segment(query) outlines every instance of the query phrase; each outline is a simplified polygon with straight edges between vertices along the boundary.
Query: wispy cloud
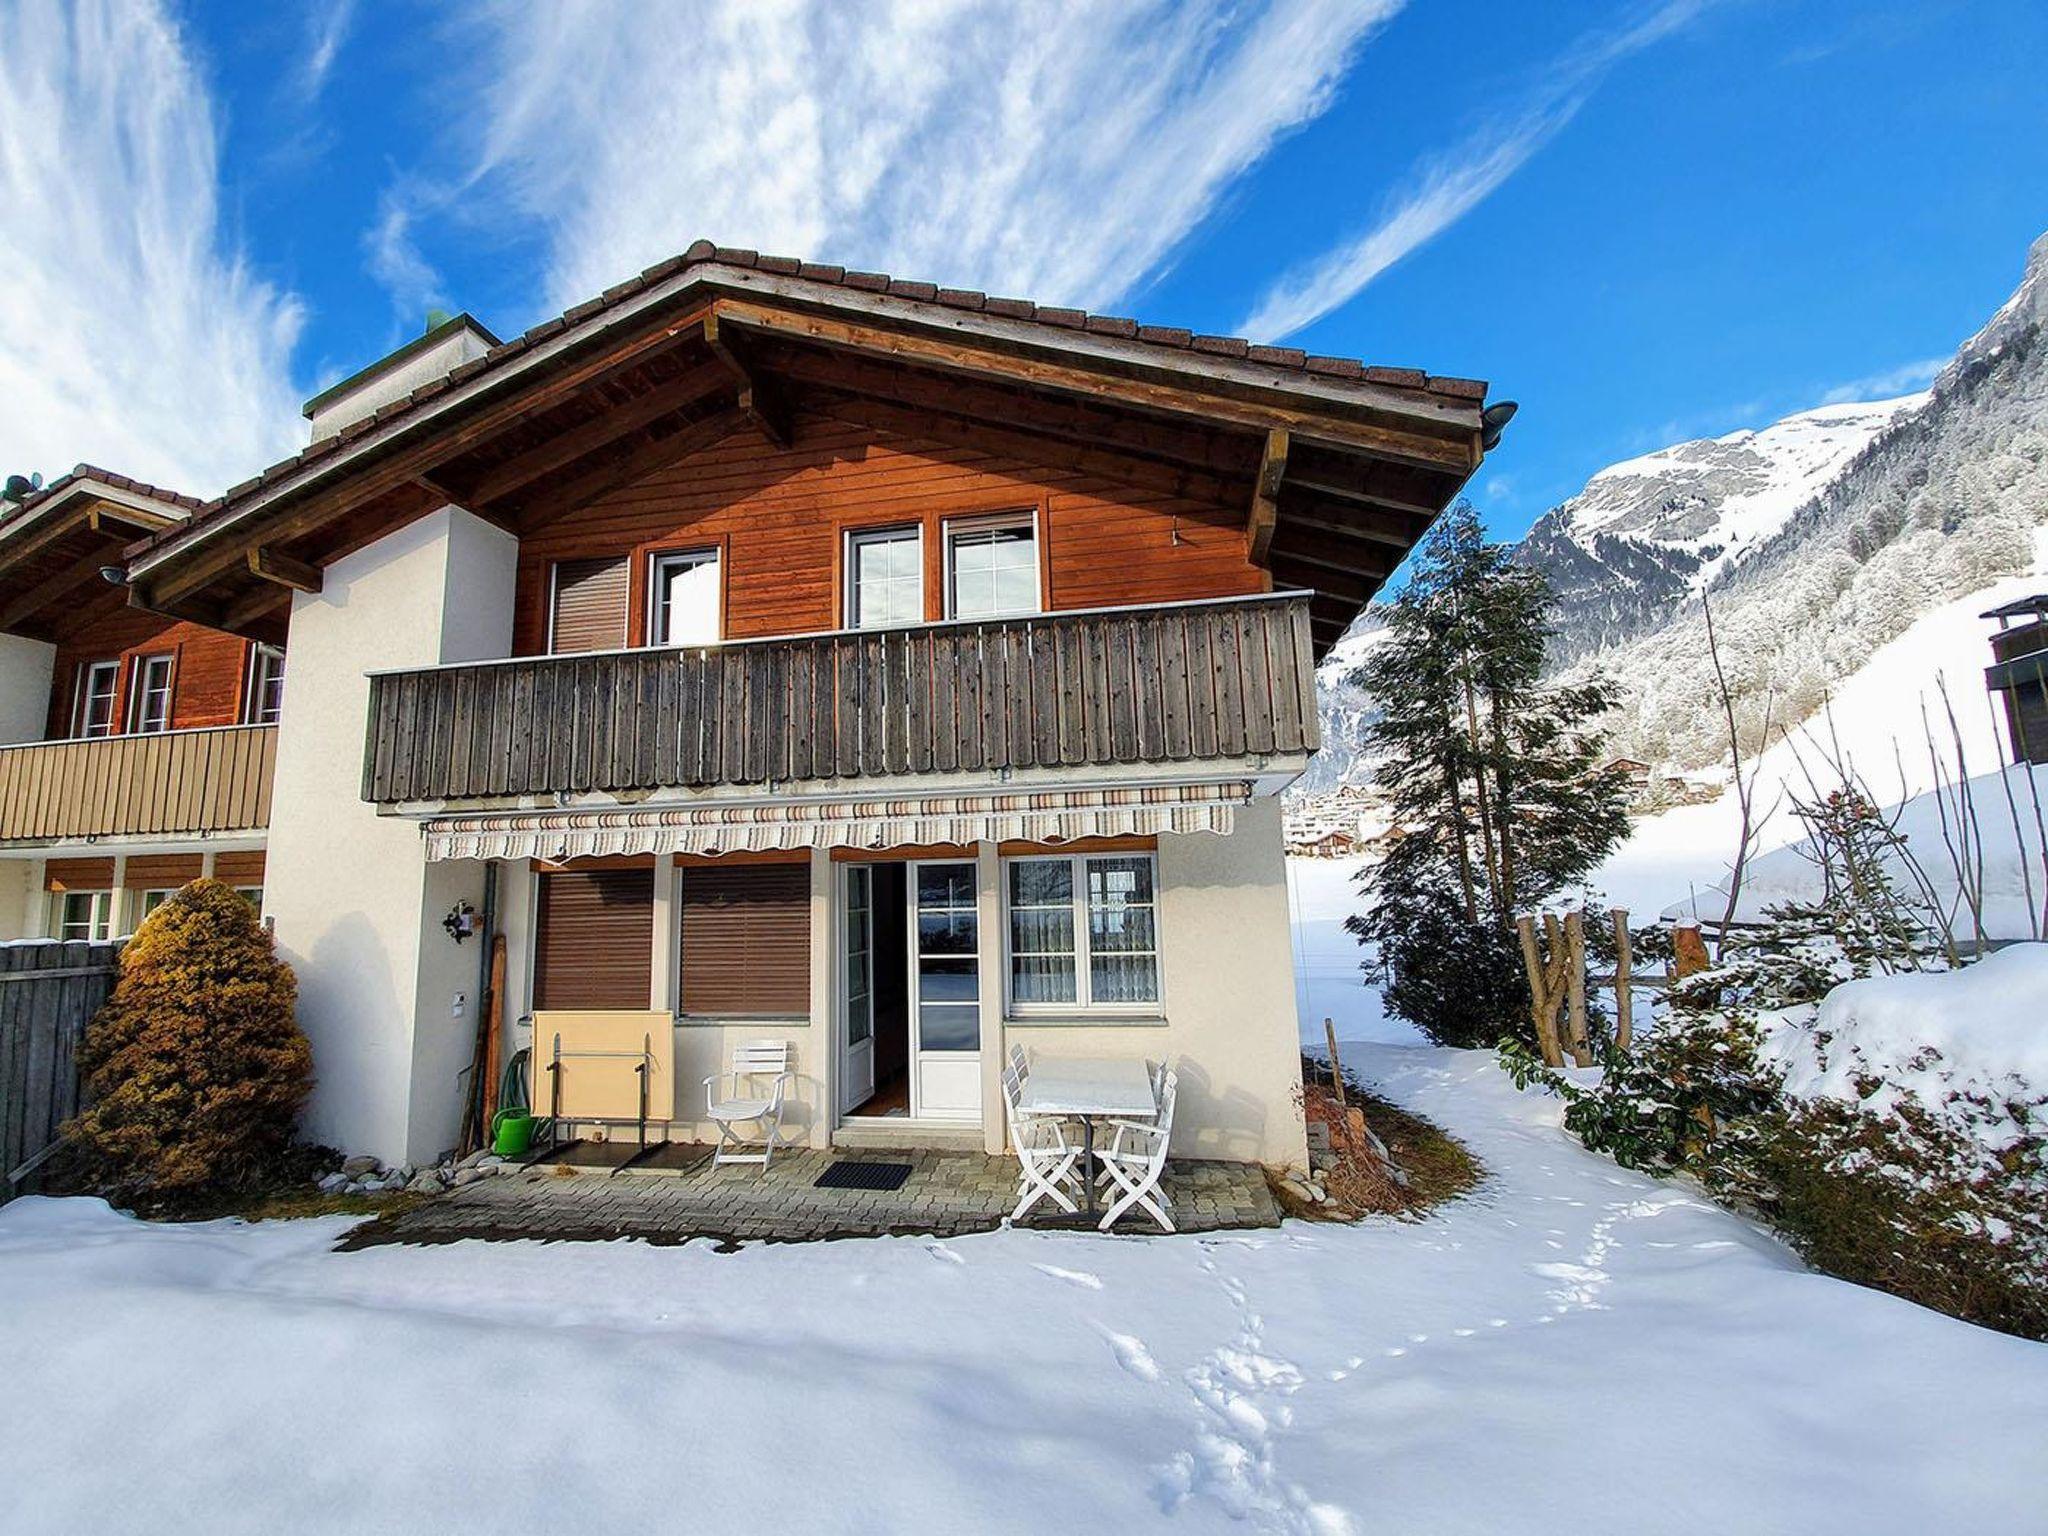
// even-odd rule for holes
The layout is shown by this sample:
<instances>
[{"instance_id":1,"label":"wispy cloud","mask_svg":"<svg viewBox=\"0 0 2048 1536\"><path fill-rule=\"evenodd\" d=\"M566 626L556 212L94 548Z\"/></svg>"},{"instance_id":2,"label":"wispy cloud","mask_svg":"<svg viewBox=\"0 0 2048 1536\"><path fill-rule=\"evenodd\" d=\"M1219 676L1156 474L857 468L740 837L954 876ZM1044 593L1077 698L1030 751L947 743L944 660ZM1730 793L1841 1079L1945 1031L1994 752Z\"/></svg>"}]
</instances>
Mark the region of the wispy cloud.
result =
<instances>
[{"instance_id":1,"label":"wispy cloud","mask_svg":"<svg viewBox=\"0 0 2048 1536\"><path fill-rule=\"evenodd\" d=\"M439 200L433 192L403 181L386 188L380 197L377 218L363 239L370 274L389 292L395 309L410 322L421 319L429 308L447 304L441 275L420 250L413 230L422 204L430 206Z\"/></svg>"},{"instance_id":2,"label":"wispy cloud","mask_svg":"<svg viewBox=\"0 0 2048 1536\"><path fill-rule=\"evenodd\" d=\"M1514 174L1571 122L1606 73L1624 58L1688 26L1713 0L1668 0L1626 27L1586 38L1549 68L1520 113L1485 127L1452 152L1424 162L1365 231L1280 279L1264 294L1240 326L1244 335L1275 341L1300 330L1344 304L1394 264L1456 223Z\"/></svg>"},{"instance_id":3,"label":"wispy cloud","mask_svg":"<svg viewBox=\"0 0 2048 1536\"><path fill-rule=\"evenodd\" d=\"M1820 404L1827 405L1853 403L1893 398L1926 388L1950 361L1947 357L1937 357L1907 363L1843 382L1822 393Z\"/></svg>"},{"instance_id":4,"label":"wispy cloud","mask_svg":"<svg viewBox=\"0 0 2048 1536\"><path fill-rule=\"evenodd\" d=\"M305 50L294 76L294 84L301 100L310 103L321 95L334 64L350 32L355 17L355 0L325 0L309 10L306 17Z\"/></svg>"},{"instance_id":5,"label":"wispy cloud","mask_svg":"<svg viewBox=\"0 0 2048 1536\"><path fill-rule=\"evenodd\" d=\"M7 88L0 92L0 206L8 210L0 266L0 469L57 472L84 458L201 494L219 490L288 450L301 432L287 366L303 318L297 301L258 279L222 230L217 194L219 149L212 104L176 26L157 4L110 0L26 0L0 9L0 58L7 61Z\"/></svg>"},{"instance_id":6,"label":"wispy cloud","mask_svg":"<svg viewBox=\"0 0 2048 1536\"><path fill-rule=\"evenodd\" d=\"M478 65L473 90L456 97L475 126L464 173L547 230L550 299L576 301L698 237L1075 304L1097 306L1127 294L1161 269L1181 240L1280 138L1326 109L1357 49L1399 8L1402 0L1274 0L1248 5L1231 0L1095 0L1051 6L1020 0L975 6L907 0L849 6L834 0L726 0L687 7L537 6L500 0L478 6L463 38Z\"/></svg>"}]
</instances>

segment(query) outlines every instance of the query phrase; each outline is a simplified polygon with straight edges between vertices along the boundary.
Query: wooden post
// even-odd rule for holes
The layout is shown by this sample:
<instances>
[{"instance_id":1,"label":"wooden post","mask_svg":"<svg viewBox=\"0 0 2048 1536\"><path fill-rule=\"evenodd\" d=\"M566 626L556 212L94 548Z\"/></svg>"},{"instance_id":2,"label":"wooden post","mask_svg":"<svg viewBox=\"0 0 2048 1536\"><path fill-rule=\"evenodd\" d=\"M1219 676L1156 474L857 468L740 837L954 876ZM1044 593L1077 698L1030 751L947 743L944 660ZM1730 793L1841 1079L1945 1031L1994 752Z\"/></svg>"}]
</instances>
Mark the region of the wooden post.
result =
<instances>
[{"instance_id":1,"label":"wooden post","mask_svg":"<svg viewBox=\"0 0 2048 1536\"><path fill-rule=\"evenodd\" d=\"M1591 1066L1593 1062L1587 1027L1585 947L1582 912L1573 909L1564 916L1563 927L1565 936L1568 1034L1574 1062L1581 1067Z\"/></svg>"},{"instance_id":2,"label":"wooden post","mask_svg":"<svg viewBox=\"0 0 2048 1536\"><path fill-rule=\"evenodd\" d=\"M503 933L493 935L487 995L485 1001L488 1034L485 1053L485 1076L483 1086L483 1140L487 1146L491 1138L491 1123L499 1107L498 1097L500 1084L503 1023L503 1002L507 962L506 941Z\"/></svg>"},{"instance_id":3,"label":"wooden post","mask_svg":"<svg viewBox=\"0 0 2048 1536\"><path fill-rule=\"evenodd\" d=\"M1324 1022L1334 1091L1341 1114L1348 1108L1341 1070L1341 1065L1333 1020L1327 1015Z\"/></svg>"},{"instance_id":4,"label":"wooden post","mask_svg":"<svg viewBox=\"0 0 2048 1536\"><path fill-rule=\"evenodd\" d=\"M1610 913L1614 931L1616 950L1615 996L1616 1006L1616 1022L1615 1041L1617 1049L1627 1050L1632 1042L1631 941L1627 910L1615 907Z\"/></svg>"},{"instance_id":5,"label":"wooden post","mask_svg":"<svg viewBox=\"0 0 2048 1536\"><path fill-rule=\"evenodd\" d=\"M1548 970L1540 954L1533 914L1517 914L1515 921L1532 998L1531 1017L1545 1065L1562 1066L1563 1058L1555 1030L1555 1001L1548 982Z\"/></svg>"},{"instance_id":6,"label":"wooden post","mask_svg":"<svg viewBox=\"0 0 2048 1536\"><path fill-rule=\"evenodd\" d=\"M1672 929L1673 954L1672 971L1673 977L1680 980L1709 969L1712 963L1699 926L1695 923L1676 926Z\"/></svg>"}]
</instances>

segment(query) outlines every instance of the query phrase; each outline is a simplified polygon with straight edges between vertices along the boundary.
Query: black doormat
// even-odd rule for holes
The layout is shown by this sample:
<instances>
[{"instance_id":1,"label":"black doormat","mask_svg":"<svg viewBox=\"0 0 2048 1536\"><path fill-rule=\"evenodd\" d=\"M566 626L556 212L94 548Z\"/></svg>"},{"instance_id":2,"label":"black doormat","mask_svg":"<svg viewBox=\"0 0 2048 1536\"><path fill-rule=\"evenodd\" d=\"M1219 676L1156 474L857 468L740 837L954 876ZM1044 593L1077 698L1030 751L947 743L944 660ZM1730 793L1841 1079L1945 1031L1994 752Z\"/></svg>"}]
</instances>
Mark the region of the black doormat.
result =
<instances>
[{"instance_id":1,"label":"black doormat","mask_svg":"<svg viewBox=\"0 0 2048 1536\"><path fill-rule=\"evenodd\" d=\"M913 1172L912 1165L901 1163L839 1160L834 1162L817 1177L813 1187L881 1191L893 1191L899 1189Z\"/></svg>"}]
</instances>

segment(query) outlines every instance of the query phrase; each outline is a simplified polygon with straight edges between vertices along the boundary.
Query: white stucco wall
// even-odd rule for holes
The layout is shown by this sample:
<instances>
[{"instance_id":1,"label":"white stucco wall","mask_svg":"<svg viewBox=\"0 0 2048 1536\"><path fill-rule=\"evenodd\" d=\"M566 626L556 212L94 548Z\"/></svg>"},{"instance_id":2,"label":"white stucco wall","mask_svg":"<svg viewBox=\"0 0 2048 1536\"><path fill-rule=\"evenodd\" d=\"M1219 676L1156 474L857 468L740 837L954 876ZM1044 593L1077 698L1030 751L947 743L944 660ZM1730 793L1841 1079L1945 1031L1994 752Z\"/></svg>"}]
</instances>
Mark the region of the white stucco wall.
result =
<instances>
[{"instance_id":1,"label":"white stucco wall","mask_svg":"<svg viewBox=\"0 0 2048 1536\"><path fill-rule=\"evenodd\" d=\"M1170 1063L1179 1073L1174 1154L1295 1166L1306 1162L1291 940L1279 801L1268 797L1240 809L1231 834L1162 835L1158 848L1158 915L1164 1022L1087 1025L1009 1023L1002 1044L1021 1041L1027 1050L1080 1055L1141 1056ZM985 1122L1000 1123L1000 1098L985 1106Z\"/></svg>"},{"instance_id":2,"label":"white stucco wall","mask_svg":"<svg viewBox=\"0 0 2048 1536\"><path fill-rule=\"evenodd\" d=\"M417 824L380 815L360 797L370 670L485 659L509 654L517 540L465 511L447 507L326 568L321 593L295 595L289 635L291 678L281 718L265 887L265 913L275 921L280 950L299 975L299 1018L313 1046L316 1084L304 1127L314 1139L395 1162L431 1159L454 1142L463 1091L458 1075L469 1063L474 1039L479 945L457 945L441 930L441 918L458 899L482 906L481 863L427 864ZM465 994L464 1017L452 1017L456 993Z\"/></svg>"},{"instance_id":3,"label":"white stucco wall","mask_svg":"<svg viewBox=\"0 0 2048 1536\"><path fill-rule=\"evenodd\" d=\"M0 941L43 936L47 926L46 910L49 899L43 890L44 862L39 857L0 858Z\"/></svg>"},{"instance_id":4,"label":"white stucco wall","mask_svg":"<svg viewBox=\"0 0 2048 1536\"><path fill-rule=\"evenodd\" d=\"M56 648L51 643L0 633L0 745L44 740L51 695Z\"/></svg>"}]
</instances>

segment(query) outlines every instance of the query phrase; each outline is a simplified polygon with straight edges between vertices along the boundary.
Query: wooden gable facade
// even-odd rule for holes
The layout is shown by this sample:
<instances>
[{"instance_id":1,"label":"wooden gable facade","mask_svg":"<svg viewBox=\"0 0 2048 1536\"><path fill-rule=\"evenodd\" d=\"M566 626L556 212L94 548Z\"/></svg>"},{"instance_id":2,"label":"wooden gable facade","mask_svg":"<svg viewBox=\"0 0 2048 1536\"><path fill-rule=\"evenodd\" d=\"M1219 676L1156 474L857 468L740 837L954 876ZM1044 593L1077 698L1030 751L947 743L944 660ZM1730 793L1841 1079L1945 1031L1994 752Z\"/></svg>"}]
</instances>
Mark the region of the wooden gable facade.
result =
<instances>
[{"instance_id":1,"label":"wooden gable facade","mask_svg":"<svg viewBox=\"0 0 2048 1536\"><path fill-rule=\"evenodd\" d=\"M252 635L278 623L293 590L318 590L322 566L445 504L458 505L521 538L518 650L544 648L547 571L560 561L634 553L622 643L645 633L643 561L676 539L716 542L723 555L725 638L812 632L843 624L837 568L844 530L870 518L925 523L982 510L1029 510L1040 516L1045 608L1059 610L1290 589L1309 593L1315 651L1331 645L1480 462L1485 386L1081 313L700 245L354 421L131 551L131 601L155 611ZM936 570L926 572L927 619L938 617Z\"/></svg>"}]
</instances>

